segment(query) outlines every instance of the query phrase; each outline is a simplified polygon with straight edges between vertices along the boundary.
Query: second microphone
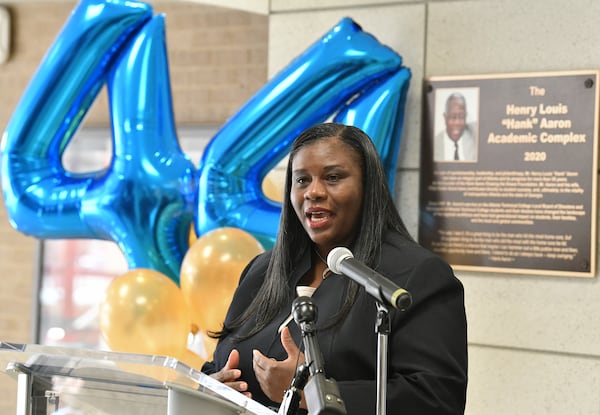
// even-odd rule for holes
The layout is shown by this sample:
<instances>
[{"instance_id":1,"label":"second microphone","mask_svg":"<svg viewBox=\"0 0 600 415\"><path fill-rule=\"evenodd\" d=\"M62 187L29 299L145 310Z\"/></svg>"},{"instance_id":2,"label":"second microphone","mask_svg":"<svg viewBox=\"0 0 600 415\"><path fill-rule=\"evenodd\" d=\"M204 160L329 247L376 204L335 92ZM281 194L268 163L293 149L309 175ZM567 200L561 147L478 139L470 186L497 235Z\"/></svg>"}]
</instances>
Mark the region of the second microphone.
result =
<instances>
[{"instance_id":1,"label":"second microphone","mask_svg":"<svg viewBox=\"0 0 600 415\"><path fill-rule=\"evenodd\" d=\"M367 292L379 301L402 311L406 310L412 303L412 296L408 291L398 286L387 278L355 259L351 251L344 247L337 247L330 251L327 258L327 264L330 270L335 273L345 275L364 287Z\"/></svg>"}]
</instances>

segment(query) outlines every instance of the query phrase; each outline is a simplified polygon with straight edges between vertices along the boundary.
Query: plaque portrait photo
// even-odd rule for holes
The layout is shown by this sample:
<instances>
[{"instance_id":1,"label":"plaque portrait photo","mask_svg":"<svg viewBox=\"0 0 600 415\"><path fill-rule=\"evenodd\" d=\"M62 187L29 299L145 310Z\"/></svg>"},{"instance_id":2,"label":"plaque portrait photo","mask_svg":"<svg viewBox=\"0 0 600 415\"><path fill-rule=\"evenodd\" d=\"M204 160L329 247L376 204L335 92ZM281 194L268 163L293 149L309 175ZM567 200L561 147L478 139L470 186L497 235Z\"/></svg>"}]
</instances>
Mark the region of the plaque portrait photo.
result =
<instances>
[{"instance_id":1,"label":"plaque portrait photo","mask_svg":"<svg viewBox=\"0 0 600 415\"><path fill-rule=\"evenodd\" d=\"M461 89L437 89L435 94L434 157L434 162L477 162L477 157L479 130L479 88L463 88Z\"/></svg>"}]
</instances>

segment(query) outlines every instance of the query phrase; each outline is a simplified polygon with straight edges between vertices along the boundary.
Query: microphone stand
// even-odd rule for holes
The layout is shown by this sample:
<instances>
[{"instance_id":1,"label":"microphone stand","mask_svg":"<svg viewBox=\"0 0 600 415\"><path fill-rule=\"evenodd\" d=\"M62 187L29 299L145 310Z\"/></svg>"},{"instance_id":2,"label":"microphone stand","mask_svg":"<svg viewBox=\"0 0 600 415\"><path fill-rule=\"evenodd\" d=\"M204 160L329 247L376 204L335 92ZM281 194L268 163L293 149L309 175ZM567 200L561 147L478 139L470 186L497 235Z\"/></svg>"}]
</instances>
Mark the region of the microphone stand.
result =
<instances>
[{"instance_id":1,"label":"microphone stand","mask_svg":"<svg viewBox=\"0 0 600 415\"><path fill-rule=\"evenodd\" d=\"M377 415L386 415L386 399L388 356L388 340L391 329L391 323L389 317L389 311L384 302L402 311L411 305L412 299L410 294L370 268L354 260L354 257L348 248L338 247L331 250L328 255L327 262L328 267L336 274L344 274L359 284L363 286L366 292L376 299L377 311L375 331L377 335L377 401L376 410Z\"/></svg>"},{"instance_id":2,"label":"microphone stand","mask_svg":"<svg viewBox=\"0 0 600 415\"><path fill-rule=\"evenodd\" d=\"M305 392L305 397L308 409L309 415L346 415L346 409L335 380L326 378L325 374L322 355L316 337L316 327L315 327L317 312L317 308L310 297L302 296L295 299L292 305L294 318L296 322L301 328L306 357L306 362L310 371L311 378L306 385Z\"/></svg>"},{"instance_id":3,"label":"microphone stand","mask_svg":"<svg viewBox=\"0 0 600 415\"><path fill-rule=\"evenodd\" d=\"M309 373L308 366L302 363L297 369L296 374L291 382L290 388L285 392L283 400L278 411L278 415L295 415L298 411L301 398L299 391L303 389L307 382Z\"/></svg>"},{"instance_id":4,"label":"microphone stand","mask_svg":"<svg viewBox=\"0 0 600 415\"><path fill-rule=\"evenodd\" d=\"M391 328L391 323L389 317L389 309L378 301L377 302L377 315L375 329L377 336L377 396L376 415L386 415L386 400L387 378L388 354L388 339Z\"/></svg>"}]
</instances>

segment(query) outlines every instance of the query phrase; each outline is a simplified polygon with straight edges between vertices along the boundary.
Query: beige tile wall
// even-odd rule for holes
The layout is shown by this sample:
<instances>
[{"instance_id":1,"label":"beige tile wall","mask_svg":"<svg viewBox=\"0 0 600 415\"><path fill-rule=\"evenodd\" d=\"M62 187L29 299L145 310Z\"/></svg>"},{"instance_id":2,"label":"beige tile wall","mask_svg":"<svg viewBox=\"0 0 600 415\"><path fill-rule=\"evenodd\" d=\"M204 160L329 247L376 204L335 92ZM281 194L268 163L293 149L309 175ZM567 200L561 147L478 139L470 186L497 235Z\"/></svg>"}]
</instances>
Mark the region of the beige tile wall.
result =
<instances>
[{"instance_id":1,"label":"beige tile wall","mask_svg":"<svg viewBox=\"0 0 600 415\"><path fill-rule=\"evenodd\" d=\"M402 139L396 185L397 205L411 233L416 236L418 229L418 192L420 133L420 110L423 78L429 76L598 69L600 65L600 3L586 0L561 1L557 0L401 1L273 0L270 20L269 72L271 76L316 39L316 34L323 34L343 17L352 17L367 31L398 52L413 73L408 101L406 127ZM469 328L470 378L467 407L467 415L539 414L543 415L600 414L600 282L598 278L580 278L490 274L460 272L459 276L465 285Z\"/></svg>"}]
</instances>

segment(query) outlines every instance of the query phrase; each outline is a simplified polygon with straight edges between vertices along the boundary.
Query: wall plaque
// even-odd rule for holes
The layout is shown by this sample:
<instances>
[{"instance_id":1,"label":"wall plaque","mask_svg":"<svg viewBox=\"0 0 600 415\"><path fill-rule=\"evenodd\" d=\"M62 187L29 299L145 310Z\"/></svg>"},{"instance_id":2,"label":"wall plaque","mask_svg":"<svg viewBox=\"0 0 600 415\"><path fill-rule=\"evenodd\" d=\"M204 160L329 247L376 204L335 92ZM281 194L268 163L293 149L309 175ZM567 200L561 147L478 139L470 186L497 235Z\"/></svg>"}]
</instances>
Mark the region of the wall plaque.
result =
<instances>
[{"instance_id":1,"label":"wall plaque","mask_svg":"<svg viewBox=\"0 0 600 415\"><path fill-rule=\"evenodd\" d=\"M443 257L456 269L527 274L592 277L596 273L596 242L598 95L599 70L552 73L536 73L458 77L436 77L425 80L424 121L420 199L419 243Z\"/></svg>"}]
</instances>

